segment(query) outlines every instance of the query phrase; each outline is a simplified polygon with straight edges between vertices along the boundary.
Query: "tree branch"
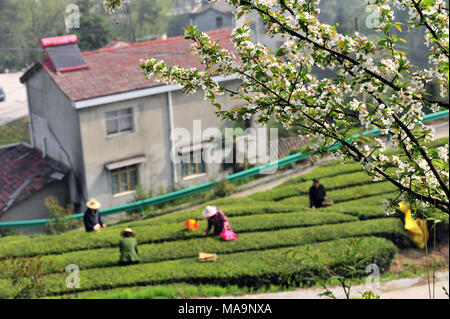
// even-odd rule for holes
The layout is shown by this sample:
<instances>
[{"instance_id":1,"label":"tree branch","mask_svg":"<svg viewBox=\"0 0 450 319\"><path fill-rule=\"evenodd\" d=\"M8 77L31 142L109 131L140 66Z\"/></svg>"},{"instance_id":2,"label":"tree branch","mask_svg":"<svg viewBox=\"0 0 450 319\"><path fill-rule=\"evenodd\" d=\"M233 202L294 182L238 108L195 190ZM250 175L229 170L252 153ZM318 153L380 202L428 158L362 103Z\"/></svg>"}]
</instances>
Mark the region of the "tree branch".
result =
<instances>
[{"instance_id":1,"label":"tree branch","mask_svg":"<svg viewBox=\"0 0 450 319\"><path fill-rule=\"evenodd\" d=\"M438 181L440 185L444 191L448 199L450 196L449 189L442 179L442 178L439 173L438 173L431 160L428 156L425 151L416 138L410 131L406 125L400 120L396 114L393 114L393 117L396 122L402 129L407 135L414 144L418 147L419 151L424 159L427 163Z\"/></svg>"},{"instance_id":2,"label":"tree branch","mask_svg":"<svg viewBox=\"0 0 450 319\"><path fill-rule=\"evenodd\" d=\"M429 30L433 37L436 41L435 41L443 53L448 57L449 57L449 52L443 47L442 46L439 41L439 38L436 33L430 25L426 22L426 18L423 14L418 2L411 0L415 8L418 12L421 18L421 21L423 21L423 25Z\"/></svg>"}]
</instances>

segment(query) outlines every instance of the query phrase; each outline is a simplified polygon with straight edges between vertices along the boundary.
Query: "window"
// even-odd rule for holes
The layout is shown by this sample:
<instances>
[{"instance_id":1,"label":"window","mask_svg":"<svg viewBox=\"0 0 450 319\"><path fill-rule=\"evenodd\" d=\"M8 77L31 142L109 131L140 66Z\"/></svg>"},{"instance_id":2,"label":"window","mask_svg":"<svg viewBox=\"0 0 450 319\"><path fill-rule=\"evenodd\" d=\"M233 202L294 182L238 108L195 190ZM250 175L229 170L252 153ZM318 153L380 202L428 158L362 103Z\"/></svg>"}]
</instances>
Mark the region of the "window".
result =
<instances>
[{"instance_id":1,"label":"window","mask_svg":"<svg viewBox=\"0 0 450 319\"><path fill-rule=\"evenodd\" d=\"M223 22L222 17L216 17L216 27L218 28L222 28L223 26Z\"/></svg>"},{"instance_id":2,"label":"window","mask_svg":"<svg viewBox=\"0 0 450 319\"><path fill-rule=\"evenodd\" d=\"M111 170L112 182L112 193L115 194L121 193L134 190L138 183L138 179L137 175L138 175L137 165L133 165L127 167Z\"/></svg>"},{"instance_id":3,"label":"window","mask_svg":"<svg viewBox=\"0 0 450 319\"><path fill-rule=\"evenodd\" d=\"M182 159L182 177L189 177L189 176L201 174L206 172L206 167L202 157L202 153L201 151L198 151L194 152L185 153Z\"/></svg>"},{"instance_id":4,"label":"window","mask_svg":"<svg viewBox=\"0 0 450 319\"><path fill-rule=\"evenodd\" d=\"M132 108L127 108L127 109L115 111L106 112L106 125L107 135L117 134L118 133L129 132L133 130L133 117Z\"/></svg>"}]
</instances>

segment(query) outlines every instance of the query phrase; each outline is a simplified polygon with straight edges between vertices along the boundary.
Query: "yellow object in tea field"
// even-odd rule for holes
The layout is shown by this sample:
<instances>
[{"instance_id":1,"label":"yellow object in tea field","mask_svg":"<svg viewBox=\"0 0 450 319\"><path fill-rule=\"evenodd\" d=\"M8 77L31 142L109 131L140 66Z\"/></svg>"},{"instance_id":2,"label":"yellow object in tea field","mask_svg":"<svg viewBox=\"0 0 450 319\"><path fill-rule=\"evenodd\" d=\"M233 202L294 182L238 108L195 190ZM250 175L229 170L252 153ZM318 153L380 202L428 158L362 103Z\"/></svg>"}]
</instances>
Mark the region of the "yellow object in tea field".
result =
<instances>
[{"instance_id":1,"label":"yellow object in tea field","mask_svg":"<svg viewBox=\"0 0 450 319\"><path fill-rule=\"evenodd\" d=\"M420 218L412 219L412 213L410 207L406 204L400 201L398 208L405 216L405 228L408 232L409 237L414 244L418 247L424 249L429 237L429 234L426 220Z\"/></svg>"}]
</instances>

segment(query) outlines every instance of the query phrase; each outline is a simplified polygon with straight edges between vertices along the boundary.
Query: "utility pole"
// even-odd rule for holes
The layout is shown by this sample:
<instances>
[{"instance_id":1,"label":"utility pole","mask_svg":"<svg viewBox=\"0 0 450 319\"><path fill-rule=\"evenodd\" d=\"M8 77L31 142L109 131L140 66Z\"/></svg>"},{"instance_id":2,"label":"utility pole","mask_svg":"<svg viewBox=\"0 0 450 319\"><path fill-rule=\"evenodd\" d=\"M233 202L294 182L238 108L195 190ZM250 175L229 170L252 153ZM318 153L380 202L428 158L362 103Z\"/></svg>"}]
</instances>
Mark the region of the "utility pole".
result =
<instances>
[{"instance_id":1,"label":"utility pole","mask_svg":"<svg viewBox=\"0 0 450 319\"><path fill-rule=\"evenodd\" d=\"M355 17L355 31L359 33L360 31L360 27L359 18L357 17ZM364 91L362 92L362 96L364 104L366 103L366 95Z\"/></svg>"},{"instance_id":2,"label":"utility pole","mask_svg":"<svg viewBox=\"0 0 450 319\"><path fill-rule=\"evenodd\" d=\"M356 32L360 32L360 28L359 19L358 17L355 17L355 30Z\"/></svg>"}]
</instances>

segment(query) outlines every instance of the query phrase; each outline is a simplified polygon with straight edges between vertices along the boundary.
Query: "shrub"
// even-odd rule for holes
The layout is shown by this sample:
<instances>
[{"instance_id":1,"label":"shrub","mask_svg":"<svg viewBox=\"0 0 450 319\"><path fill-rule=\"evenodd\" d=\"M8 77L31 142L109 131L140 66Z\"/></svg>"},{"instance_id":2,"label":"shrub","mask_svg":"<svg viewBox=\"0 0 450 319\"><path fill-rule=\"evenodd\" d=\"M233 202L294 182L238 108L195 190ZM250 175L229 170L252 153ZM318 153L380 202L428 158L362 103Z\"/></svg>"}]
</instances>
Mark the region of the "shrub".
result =
<instances>
[{"instance_id":1,"label":"shrub","mask_svg":"<svg viewBox=\"0 0 450 319\"><path fill-rule=\"evenodd\" d=\"M195 258L199 252L213 252L221 255L245 251L262 250L283 247L303 245L349 237L357 237L372 236L383 237L392 241L399 246L406 248L409 244L409 240L403 227L403 223L397 219L389 218L384 219L341 223L299 228L291 228L273 231L239 233L239 240L231 242L224 242L214 237L202 238L195 238L186 240L139 245L141 263L153 263L167 260L187 258ZM89 250L72 252L59 255L50 255L42 257L44 261L53 261L53 266L50 272L59 271L69 264L76 264L82 269L116 266L120 254L117 248L102 248L104 249Z\"/></svg>"},{"instance_id":2,"label":"shrub","mask_svg":"<svg viewBox=\"0 0 450 319\"><path fill-rule=\"evenodd\" d=\"M11 287L10 288L9 298L16 298L20 299L29 298L38 298L46 294L45 282L45 274L48 273L52 265L52 262L45 262L41 261L41 256L29 258L20 257L16 258L11 255L7 255L5 259L0 262L0 273L3 278L2 282L0 284L0 290L3 284L9 283Z\"/></svg>"},{"instance_id":3,"label":"shrub","mask_svg":"<svg viewBox=\"0 0 450 319\"><path fill-rule=\"evenodd\" d=\"M251 205L243 205L241 204L220 206L219 208L229 217L260 214L290 212L297 210L299 210L291 206L282 205L275 203L259 203L255 202ZM197 219L201 218L201 214L204 207L203 206L199 208L169 215L161 216L129 224L130 226L155 225L170 223L181 223L188 219Z\"/></svg>"},{"instance_id":4,"label":"shrub","mask_svg":"<svg viewBox=\"0 0 450 319\"><path fill-rule=\"evenodd\" d=\"M109 228L97 233L74 232L63 234L59 236L46 236L23 242L16 243L9 245L7 244L0 247L0 256L7 254L12 254L15 256L28 256L36 253L43 254L55 254L73 251L99 248L106 247L117 247L120 238L118 229ZM334 223L354 220L356 218L342 214L316 214L305 212L301 212L294 214L287 214L251 216L237 218L230 220L231 225L236 232L245 232L278 229L292 227L318 225L326 223ZM201 232L188 232L183 222L177 224L164 224L153 226L139 226L133 227L140 243L160 242L165 241L181 240L198 237L201 237ZM199 229L206 228L206 221L202 220L199 224Z\"/></svg>"},{"instance_id":5,"label":"shrub","mask_svg":"<svg viewBox=\"0 0 450 319\"><path fill-rule=\"evenodd\" d=\"M289 186L279 187L272 190L261 192L248 196L256 200L271 201L278 201L290 197L310 194L309 190L312 185L312 181L306 181L287 185ZM321 182L325 187L327 191L358 186L361 185L372 183L369 176L364 172L356 172L322 179Z\"/></svg>"},{"instance_id":6,"label":"shrub","mask_svg":"<svg viewBox=\"0 0 450 319\"><path fill-rule=\"evenodd\" d=\"M323 208L323 211L336 212L347 214L358 217L361 221L362 220L387 217L382 207L382 202L388 198L390 194L386 194L382 195L376 195L355 200L337 203L335 206Z\"/></svg>"},{"instance_id":7,"label":"shrub","mask_svg":"<svg viewBox=\"0 0 450 319\"><path fill-rule=\"evenodd\" d=\"M357 172L361 172L362 170L361 164L357 163L350 163L342 166L342 161L336 161L331 164L327 165L321 165L314 169L313 171L288 180L284 183L277 187L288 186L286 185L295 184L300 182L311 181L315 178L323 178L336 176L344 174L352 173Z\"/></svg>"},{"instance_id":8,"label":"shrub","mask_svg":"<svg viewBox=\"0 0 450 319\"><path fill-rule=\"evenodd\" d=\"M391 193L397 188L389 182L383 182L381 183L374 183L357 187L348 188L331 191L327 193L327 197L332 200L336 203L354 200L376 195ZM309 196L295 196L278 201L277 203L281 204L294 206L299 207L308 207L310 203L309 202Z\"/></svg>"},{"instance_id":9,"label":"shrub","mask_svg":"<svg viewBox=\"0 0 450 319\"><path fill-rule=\"evenodd\" d=\"M324 208L328 211L336 212L340 213L347 214L358 217L361 220L380 218L387 216L381 206L361 206L357 207L349 204L348 206Z\"/></svg>"},{"instance_id":10,"label":"shrub","mask_svg":"<svg viewBox=\"0 0 450 319\"><path fill-rule=\"evenodd\" d=\"M235 285L228 285L225 287L210 285L198 285L179 283L178 284L149 286L122 288L117 288L105 291L101 290L95 290L67 295L64 297L84 299L143 299L166 298L186 298L202 296L207 297L215 296L215 297L241 294L250 292L250 290L245 288L240 288ZM57 297L49 297L52 298L60 298L59 296Z\"/></svg>"},{"instance_id":11,"label":"shrub","mask_svg":"<svg viewBox=\"0 0 450 319\"><path fill-rule=\"evenodd\" d=\"M332 281L337 281L345 293L346 299L350 299L351 288L354 279L365 275L367 270L360 266L364 264L370 257L361 255L362 244L365 238L350 238L345 245L337 247L336 267L331 268L320 260L316 251L311 251L307 250L301 257L296 254L292 255L294 267L288 274L293 271L297 271L300 268L305 277L320 285L325 291L319 294L319 296L325 296L336 299L335 295L328 287Z\"/></svg>"},{"instance_id":12,"label":"shrub","mask_svg":"<svg viewBox=\"0 0 450 319\"><path fill-rule=\"evenodd\" d=\"M46 223L46 230L48 234L58 234L73 229L80 227L81 225L80 221L76 219L64 220L64 217L72 215L73 211L71 205L69 205L65 208L59 205L58 199L54 196L50 196L45 198L44 202L49 212L49 218L55 220Z\"/></svg>"},{"instance_id":13,"label":"shrub","mask_svg":"<svg viewBox=\"0 0 450 319\"><path fill-rule=\"evenodd\" d=\"M0 243L6 240L15 239L12 237L16 237L20 236L21 233L19 229L0 229ZM9 239L6 239L7 238Z\"/></svg>"},{"instance_id":14,"label":"shrub","mask_svg":"<svg viewBox=\"0 0 450 319\"><path fill-rule=\"evenodd\" d=\"M230 198L223 206L217 206L222 210L230 217L235 216L269 213L274 212L287 212L302 209L309 207L309 198L306 194L302 196L295 196L275 202L270 200L266 202L261 199L250 198L251 196L246 197L248 202L239 201L235 204L231 203L234 198ZM382 194L384 200L387 194L392 193L394 186L386 182L384 183L374 183L357 187L341 189L328 192L328 196L337 203L334 207L349 201L368 198ZM149 219L129 224L131 226L146 225L155 225L165 223L183 222L187 219L198 219L204 207L169 215L159 216ZM292 186L291 192L297 192L298 188ZM382 200L374 202L374 205L381 204ZM274 189L272 194L279 190ZM256 194L262 194L263 192Z\"/></svg>"},{"instance_id":15,"label":"shrub","mask_svg":"<svg viewBox=\"0 0 450 319\"><path fill-rule=\"evenodd\" d=\"M194 258L189 258L153 263L142 264L125 267L116 267L89 269L83 271L83 277L81 285L77 292L99 289L108 289L119 287L175 283L181 282L198 284L235 285L257 288L267 286L287 283L287 279L279 277L279 267L280 261L284 260L286 252L295 250L300 255L307 246L298 246L286 248L251 252L245 252L226 255L220 255L218 261L214 263L200 263ZM383 238L368 237L363 240L360 258L367 258L367 263L377 263L382 272L388 267L396 253L397 249L393 243ZM313 244L310 246L319 252L319 258L330 267L335 267L337 262L335 254L338 246L345 244L345 239ZM51 274L46 281L46 286L52 294L58 294L71 293L67 289L60 286L61 281L65 281L65 275L59 274ZM300 272L293 274L289 281L298 284L306 283ZM0 291L0 295L7 295L8 291Z\"/></svg>"},{"instance_id":16,"label":"shrub","mask_svg":"<svg viewBox=\"0 0 450 319\"><path fill-rule=\"evenodd\" d=\"M234 192L235 188L235 187L233 184L229 183L227 179L224 179L220 181L214 189L213 192L214 196L219 197L225 197L230 195Z\"/></svg>"},{"instance_id":17,"label":"shrub","mask_svg":"<svg viewBox=\"0 0 450 319\"><path fill-rule=\"evenodd\" d=\"M245 205L252 204L256 201L248 197L233 197L231 198L226 198L216 199L212 201L209 202L208 205L220 206L229 205Z\"/></svg>"}]
</instances>

